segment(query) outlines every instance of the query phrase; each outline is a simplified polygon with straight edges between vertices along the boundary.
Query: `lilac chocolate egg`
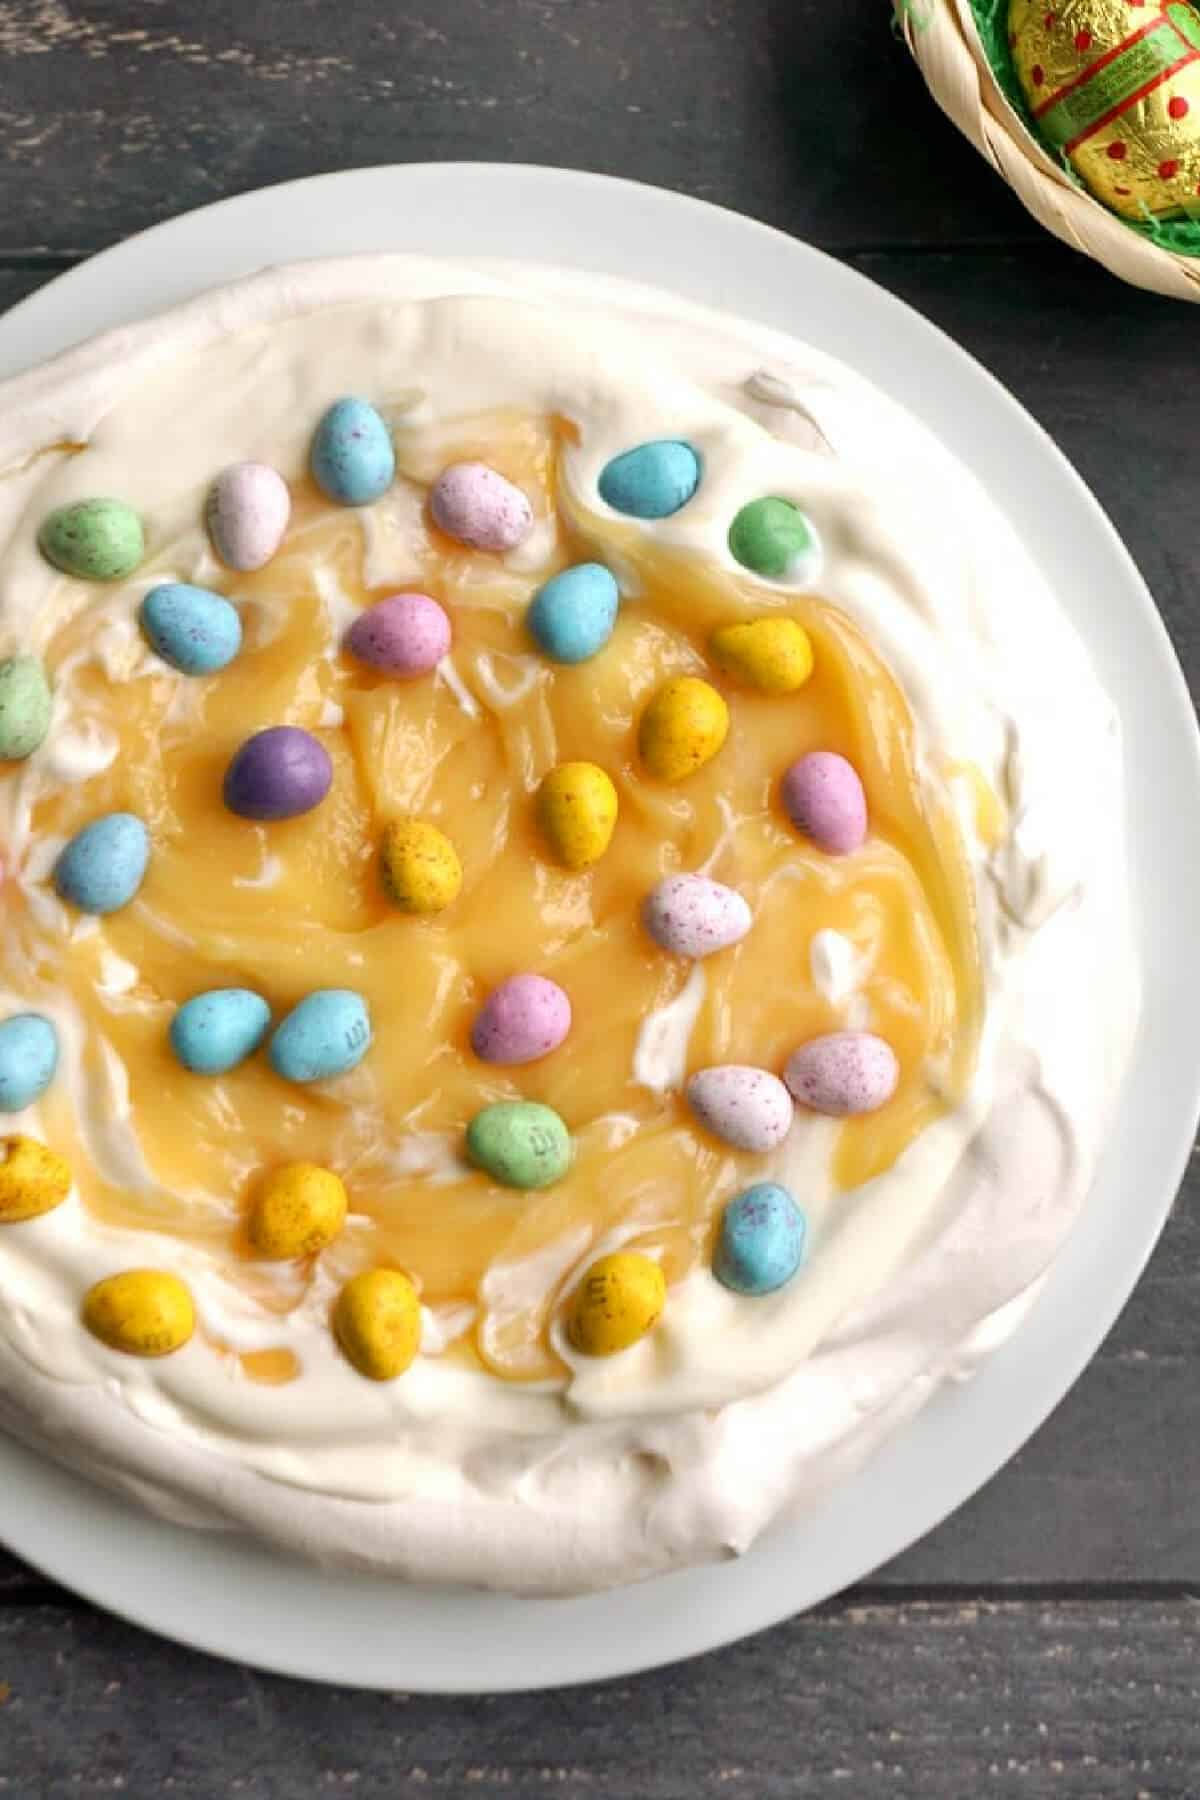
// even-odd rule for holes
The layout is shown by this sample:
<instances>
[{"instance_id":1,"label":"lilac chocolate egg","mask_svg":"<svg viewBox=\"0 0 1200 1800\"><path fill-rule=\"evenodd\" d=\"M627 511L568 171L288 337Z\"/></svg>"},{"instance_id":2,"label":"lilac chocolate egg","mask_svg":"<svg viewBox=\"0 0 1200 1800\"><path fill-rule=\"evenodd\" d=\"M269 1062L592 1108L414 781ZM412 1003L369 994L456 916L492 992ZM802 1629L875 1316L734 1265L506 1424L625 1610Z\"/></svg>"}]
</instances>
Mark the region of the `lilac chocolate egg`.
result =
<instances>
[{"instance_id":1,"label":"lilac chocolate egg","mask_svg":"<svg viewBox=\"0 0 1200 1800\"><path fill-rule=\"evenodd\" d=\"M563 1043L573 1022L569 996L555 982L535 974L523 974L509 978L492 991L472 1025L471 1042L475 1055L485 1062L507 1065L526 1064L551 1053Z\"/></svg>"},{"instance_id":2,"label":"lilac chocolate egg","mask_svg":"<svg viewBox=\"0 0 1200 1800\"><path fill-rule=\"evenodd\" d=\"M445 610L431 597L414 591L392 595L366 608L352 623L345 640L347 650L358 660L382 672L399 677L414 677L430 672L449 651L451 642L451 625Z\"/></svg>"},{"instance_id":3,"label":"lilac chocolate egg","mask_svg":"<svg viewBox=\"0 0 1200 1800\"><path fill-rule=\"evenodd\" d=\"M474 549L504 553L519 546L533 529L533 512L526 494L498 472L480 462L469 461L449 465L435 480L429 496L430 511L436 525L449 536Z\"/></svg>"},{"instance_id":4,"label":"lilac chocolate egg","mask_svg":"<svg viewBox=\"0 0 1200 1800\"><path fill-rule=\"evenodd\" d=\"M643 906L643 922L648 933L664 950L696 960L734 945L747 935L753 922L750 907L742 895L722 884L697 874L676 874L661 880L647 896Z\"/></svg>"},{"instance_id":5,"label":"lilac chocolate egg","mask_svg":"<svg viewBox=\"0 0 1200 1800\"><path fill-rule=\"evenodd\" d=\"M224 801L229 810L249 820L276 821L300 815L315 809L327 795L332 781L332 763L326 750L311 734L297 727L279 726L260 731L245 742L230 761L224 781Z\"/></svg>"},{"instance_id":6,"label":"lilac chocolate egg","mask_svg":"<svg viewBox=\"0 0 1200 1800\"><path fill-rule=\"evenodd\" d=\"M896 1055L886 1040L864 1031L841 1031L815 1038L798 1048L788 1060L784 1073L785 1084L798 1102L815 1111L838 1117L874 1112L893 1097L900 1077Z\"/></svg>"},{"instance_id":7,"label":"lilac chocolate egg","mask_svg":"<svg viewBox=\"0 0 1200 1800\"><path fill-rule=\"evenodd\" d=\"M207 498L206 524L216 554L227 567L244 572L260 569L270 561L280 546L290 518L291 502L288 486L275 468L261 462L245 461L230 465L219 474Z\"/></svg>"},{"instance_id":8,"label":"lilac chocolate egg","mask_svg":"<svg viewBox=\"0 0 1200 1800\"><path fill-rule=\"evenodd\" d=\"M867 805L862 781L851 763L836 752L816 751L800 757L784 774L781 787L782 804L794 826L824 851L838 856L861 848L868 831Z\"/></svg>"},{"instance_id":9,"label":"lilac chocolate egg","mask_svg":"<svg viewBox=\"0 0 1200 1800\"><path fill-rule=\"evenodd\" d=\"M769 1071L752 1066L722 1065L700 1070L687 1082L686 1099L698 1121L718 1138L737 1148L762 1154L778 1146L786 1138L793 1119L793 1102L783 1082Z\"/></svg>"}]
</instances>

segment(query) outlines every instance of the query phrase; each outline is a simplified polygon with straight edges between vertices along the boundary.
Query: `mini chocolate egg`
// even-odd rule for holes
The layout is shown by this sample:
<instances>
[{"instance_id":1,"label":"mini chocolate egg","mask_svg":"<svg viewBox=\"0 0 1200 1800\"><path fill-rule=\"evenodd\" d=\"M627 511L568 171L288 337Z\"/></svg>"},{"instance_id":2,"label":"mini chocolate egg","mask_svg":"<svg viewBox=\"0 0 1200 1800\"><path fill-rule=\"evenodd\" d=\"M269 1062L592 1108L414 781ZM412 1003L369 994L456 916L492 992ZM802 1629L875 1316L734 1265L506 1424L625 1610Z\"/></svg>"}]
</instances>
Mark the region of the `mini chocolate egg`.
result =
<instances>
[{"instance_id":1,"label":"mini chocolate egg","mask_svg":"<svg viewBox=\"0 0 1200 1800\"><path fill-rule=\"evenodd\" d=\"M332 762L323 745L306 730L291 726L275 726L260 731L244 742L231 760L224 779L223 795L226 808L241 817L258 821L277 821L302 815L316 808L325 799L332 782Z\"/></svg>"},{"instance_id":2,"label":"mini chocolate egg","mask_svg":"<svg viewBox=\"0 0 1200 1800\"><path fill-rule=\"evenodd\" d=\"M899 1067L893 1048L882 1038L864 1031L840 1031L815 1038L800 1046L787 1061L783 1078L795 1099L808 1108L831 1116L842 1117L873 1112L887 1103L895 1092L899 1078Z\"/></svg>"},{"instance_id":3,"label":"mini chocolate egg","mask_svg":"<svg viewBox=\"0 0 1200 1800\"><path fill-rule=\"evenodd\" d=\"M49 728L52 708L51 693L42 664L36 657L23 655L8 658L0 663L0 761L23 761L42 744Z\"/></svg>"},{"instance_id":4,"label":"mini chocolate egg","mask_svg":"<svg viewBox=\"0 0 1200 1800\"><path fill-rule=\"evenodd\" d=\"M145 639L161 658L182 673L195 677L224 669L237 655L242 643L242 627L237 609L222 596L197 586L175 582L158 584L145 595L139 610L139 622Z\"/></svg>"},{"instance_id":5,"label":"mini chocolate egg","mask_svg":"<svg viewBox=\"0 0 1200 1800\"><path fill-rule=\"evenodd\" d=\"M58 1031L49 1019L37 1012L14 1014L0 1023L0 1113L16 1113L31 1105L48 1088L56 1073L59 1057Z\"/></svg>"},{"instance_id":6,"label":"mini chocolate egg","mask_svg":"<svg viewBox=\"0 0 1200 1800\"><path fill-rule=\"evenodd\" d=\"M452 633L449 617L437 601L419 592L396 593L367 607L353 622L344 638L347 651L359 661L386 674L406 679L431 672L450 650Z\"/></svg>"},{"instance_id":7,"label":"mini chocolate egg","mask_svg":"<svg viewBox=\"0 0 1200 1800\"><path fill-rule=\"evenodd\" d=\"M658 945L671 953L697 960L740 943L750 930L754 918L744 897L731 888L701 875L681 873L663 878L647 896L643 904L642 916L645 929Z\"/></svg>"},{"instance_id":8,"label":"mini chocolate egg","mask_svg":"<svg viewBox=\"0 0 1200 1800\"><path fill-rule=\"evenodd\" d=\"M708 682L693 676L680 676L667 681L655 694L641 716L638 738L640 755L648 772L659 780L676 783L694 774L720 752L729 730L729 714L725 700Z\"/></svg>"},{"instance_id":9,"label":"mini chocolate egg","mask_svg":"<svg viewBox=\"0 0 1200 1800\"><path fill-rule=\"evenodd\" d=\"M228 567L243 573L263 568L278 551L288 525L292 500L286 483L275 468L257 461L242 461L229 466L219 474L208 495L205 511L206 525L217 557Z\"/></svg>"},{"instance_id":10,"label":"mini chocolate egg","mask_svg":"<svg viewBox=\"0 0 1200 1800\"><path fill-rule=\"evenodd\" d=\"M867 803L862 781L850 761L835 752L813 751L796 760L784 774L780 789L783 806L792 824L822 850L831 855L848 854L860 848L866 839L868 824Z\"/></svg>"},{"instance_id":11,"label":"mini chocolate egg","mask_svg":"<svg viewBox=\"0 0 1200 1800\"><path fill-rule=\"evenodd\" d=\"M155 1269L132 1269L97 1282L83 1298L82 1317L87 1330L110 1348L136 1357L155 1358L172 1354L189 1341L195 1329L195 1311L191 1292L175 1274Z\"/></svg>"},{"instance_id":12,"label":"mini chocolate egg","mask_svg":"<svg viewBox=\"0 0 1200 1800\"><path fill-rule=\"evenodd\" d=\"M808 1223L788 1190L774 1182L755 1184L735 1197L724 1209L713 1259L713 1275L723 1286L741 1295L757 1297L775 1292L792 1279L804 1260Z\"/></svg>"},{"instance_id":13,"label":"mini chocolate egg","mask_svg":"<svg viewBox=\"0 0 1200 1800\"><path fill-rule=\"evenodd\" d=\"M765 694L782 695L796 693L808 680L813 670L813 651L807 632L794 619L769 617L746 622L730 624L715 631L709 639L709 650L713 660L724 673Z\"/></svg>"},{"instance_id":14,"label":"mini chocolate egg","mask_svg":"<svg viewBox=\"0 0 1200 1800\"><path fill-rule=\"evenodd\" d=\"M402 911L415 915L435 915L453 904L461 890L463 875L461 862L450 839L432 823L418 819L405 819L388 824L383 835L380 854L380 878L386 897Z\"/></svg>"},{"instance_id":15,"label":"mini chocolate egg","mask_svg":"<svg viewBox=\"0 0 1200 1800\"><path fill-rule=\"evenodd\" d=\"M666 1280L659 1263L638 1252L619 1252L599 1258L586 1272L571 1305L567 1329L568 1340L581 1353L591 1356L610 1356L628 1349L651 1331L661 1315L666 1301Z\"/></svg>"},{"instance_id":16,"label":"mini chocolate egg","mask_svg":"<svg viewBox=\"0 0 1200 1800\"><path fill-rule=\"evenodd\" d=\"M324 989L312 992L287 1015L272 1036L269 1053L271 1065L280 1076L289 1081L304 1084L333 1078L356 1068L369 1050L373 1033L365 1000L353 990Z\"/></svg>"},{"instance_id":17,"label":"mini chocolate egg","mask_svg":"<svg viewBox=\"0 0 1200 1800\"><path fill-rule=\"evenodd\" d=\"M536 974L519 974L501 983L490 993L472 1025L471 1044L475 1055L485 1062L511 1066L532 1062L555 1051L569 1034L572 1018L568 994L555 982Z\"/></svg>"},{"instance_id":18,"label":"mini chocolate egg","mask_svg":"<svg viewBox=\"0 0 1200 1800\"><path fill-rule=\"evenodd\" d=\"M330 1244L343 1227L349 1205L345 1184L333 1171L308 1162L296 1162L271 1171L260 1183L252 1202L247 1224L248 1237L258 1255L267 1260L283 1261L316 1255Z\"/></svg>"},{"instance_id":19,"label":"mini chocolate egg","mask_svg":"<svg viewBox=\"0 0 1200 1800\"><path fill-rule=\"evenodd\" d=\"M620 808L616 788L606 772L590 762L566 762L548 772L539 787L536 805L539 827L557 861L572 871L584 870L599 861L610 846Z\"/></svg>"},{"instance_id":20,"label":"mini chocolate egg","mask_svg":"<svg viewBox=\"0 0 1200 1800\"><path fill-rule=\"evenodd\" d=\"M754 573L770 580L796 579L804 573L814 544L811 529L803 513L793 502L777 497L764 497L743 506L734 519L728 534L730 551L736 560Z\"/></svg>"},{"instance_id":21,"label":"mini chocolate egg","mask_svg":"<svg viewBox=\"0 0 1200 1800\"><path fill-rule=\"evenodd\" d=\"M619 588L611 572L599 563L582 563L563 570L544 584L535 595L526 616L527 627L546 657L565 666L581 663L596 655L611 639L619 608Z\"/></svg>"},{"instance_id":22,"label":"mini chocolate egg","mask_svg":"<svg viewBox=\"0 0 1200 1800\"><path fill-rule=\"evenodd\" d=\"M38 535L39 548L48 561L64 572L79 579L108 582L131 575L144 557L144 536L141 520L131 508L115 499L97 498L76 502L56 509L43 522Z\"/></svg>"},{"instance_id":23,"label":"mini chocolate egg","mask_svg":"<svg viewBox=\"0 0 1200 1800\"><path fill-rule=\"evenodd\" d=\"M310 468L316 482L331 500L347 506L363 506L376 500L391 486L395 471L395 455L390 431L378 411L366 400L351 396L338 399L322 416L311 444Z\"/></svg>"},{"instance_id":24,"label":"mini chocolate egg","mask_svg":"<svg viewBox=\"0 0 1200 1800\"><path fill-rule=\"evenodd\" d=\"M502 553L516 548L527 538L533 526L533 512L526 493L483 462L467 461L449 465L438 477L430 490L429 509L435 524L450 537L474 549Z\"/></svg>"},{"instance_id":25,"label":"mini chocolate egg","mask_svg":"<svg viewBox=\"0 0 1200 1800\"><path fill-rule=\"evenodd\" d=\"M41 1216L55 1209L68 1197L72 1184L71 1170L67 1160L36 1140L21 1135L0 1139L0 1224L14 1223Z\"/></svg>"},{"instance_id":26,"label":"mini chocolate egg","mask_svg":"<svg viewBox=\"0 0 1200 1800\"><path fill-rule=\"evenodd\" d=\"M497 1102L478 1111L468 1127L466 1145L469 1161L500 1185L520 1189L538 1189L558 1181L567 1171L571 1158L571 1138L563 1121L555 1111L539 1102Z\"/></svg>"},{"instance_id":27,"label":"mini chocolate egg","mask_svg":"<svg viewBox=\"0 0 1200 1800\"><path fill-rule=\"evenodd\" d=\"M262 1042L270 1025L270 1008L264 998L249 989L227 988L204 991L183 1003L173 1017L169 1030L170 1045L182 1066L194 1073L211 1075L227 1073L253 1054Z\"/></svg>"},{"instance_id":28,"label":"mini chocolate egg","mask_svg":"<svg viewBox=\"0 0 1200 1800\"><path fill-rule=\"evenodd\" d=\"M776 1147L787 1137L793 1118L793 1102L782 1080L765 1070L757 1067L731 1064L710 1067L693 1074L686 1086L686 1099L697 1120L711 1133L736 1148L763 1154Z\"/></svg>"},{"instance_id":29,"label":"mini chocolate egg","mask_svg":"<svg viewBox=\"0 0 1200 1800\"><path fill-rule=\"evenodd\" d=\"M679 511L695 494L701 478L701 463L697 451L686 441L665 439L646 442L611 459L602 470L598 484L600 497L615 511L644 520L662 519Z\"/></svg>"},{"instance_id":30,"label":"mini chocolate egg","mask_svg":"<svg viewBox=\"0 0 1200 1800\"><path fill-rule=\"evenodd\" d=\"M421 1308L418 1293L408 1276L394 1269L378 1268L361 1272L346 1282L338 1296L333 1311L333 1327L338 1344L351 1365L363 1376L379 1382L393 1380L409 1368L418 1353L421 1335Z\"/></svg>"},{"instance_id":31,"label":"mini chocolate egg","mask_svg":"<svg viewBox=\"0 0 1200 1800\"><path fill-rule=\"evenodd\" d=\"M102 816L80 830L63 849L54 865L53 882L60 897L88 914L105 915L118 911L134 898L145 876L150 856L150 840L144 823L132 813L116 812Z\"/></svg>"}]
</instances>

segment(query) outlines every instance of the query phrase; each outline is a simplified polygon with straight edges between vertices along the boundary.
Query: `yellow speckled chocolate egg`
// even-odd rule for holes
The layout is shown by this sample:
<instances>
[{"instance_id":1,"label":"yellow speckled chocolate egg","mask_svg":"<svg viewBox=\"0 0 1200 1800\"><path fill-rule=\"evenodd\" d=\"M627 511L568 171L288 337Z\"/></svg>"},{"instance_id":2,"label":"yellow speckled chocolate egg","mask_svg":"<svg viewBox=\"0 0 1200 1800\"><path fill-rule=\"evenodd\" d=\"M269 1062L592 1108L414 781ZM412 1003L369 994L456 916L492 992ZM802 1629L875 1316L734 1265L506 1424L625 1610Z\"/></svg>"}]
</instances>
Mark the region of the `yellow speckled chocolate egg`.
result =
<instances>
[{"instance_id":1,"label":"yellow speckled chocolate egg","mask_svg":"<svg viewBox=\"0 0 1200 1800\"><path fill-rule=\"evenodd\" d=\"M581 870L596 864L609 848L618 815L618 795L608 774L595 764L583 761L562 763L545 775L538 792L537 811L539 826L557 861L570 870Z\"/></svg>"},{"instance_id":2,"label":"yellow speckled chocolate egg","mask_svg":"<svg viewBox=\"0 0 1200 1800\"><path fill-rule=\"evenodd\" d=\"M659 1264L641 1253L619 1252L601 1258L588 1269L573 1300L567 1333L574 1347L588 1356L609 1356L629 1348L653 1328L662 1313L666 1295L666 1280Z\"/></svg>"},{"instance_id":3,"label":"yellow speckled chocolate egg","mask_svg":"<svg viewBox=\"0 0 1200 1800\"><path fill-rule=\"evenodd\" d=\"M0 1139L0 1223L10 1223L30 1219L47 1213L62 1203L70 1192L72 1181L70 1166L64 1158L36 1140L21 1134Z\"/></svg>"},{"instance_id":4,"label":"yellow speckled chocolate egg","mask_svg":"<svg viewBox=\"0 0 1200 1800\"><path fill-rule=\"evenodd\" d=\"M713 660L722 671L765 694L782 695L795 692L807 682L813 670L813 653L808 633L794 620L777 616L720 627L709 639L709 649Z\"/></svg>"},{"instance_id":5,"label":"yellow speckled chocolate egg","mask_svg":"<svg viewBox=\"0 0 1200 1800\"><path fill-rule=\"evenodd\" d=\"M410 1366L418 1351L421 1332L420 1304L416 1289L407 1275L395 1270L380 1268L362 1272L349 1280L342 1289L335 1304L333 1320L335 1334L342 1351L356 1370L373 1381L387 1381L396 1378Z\"/></svg>"},{"instance_id":6,"label":"yellow speckled chocolate egg","mask_svg":"<svg viewBox=\"0 0 1200 1800\"><path fill-rule=\"evenodd\" d=\"M684 676L671 679L658 690L641 716L639 731L639 751L649 773L663 781L678 782L695 773L717 754L725 742L729 726L728 708L722 696L708 683L696 677Z\"/></svg>"},{"instance_id":7,"label":"yellow speckled chocolate egg","mask_svg":"<svg viewBox=\"0 0 1200 1800\"><path fill-rule=\"evenodd\" d=\"M270 1260L287 1260L314 1255L324 1249L338 1234L345 1220L348 1202L344 1184L334 1172L311 1163L297 1162L274 1170L263 1180L254 1199L248 1222L249 1239L260 1256Z\"/></svg>"},{"instance_id":8,"label":"yellow speckled chocolate egg","mask_svg":"<svg viewBox=\"0 0 1200 1800\"><path fill-rule=\"evenodd\" d=\"M1069 162L1095 197L1116 212L1134 220L1197 211L1200 198L1200 15L1183 0L1010 0L1009 37L1014 68L1037 129L1046 145Z\"/></svg>"},{"instance_id":9,"label":"yellow speckled chocolate egg","mask_svg":"<svg viewBox=\"0 0 1200 1800\"><path fill-rule=\"evenodd\" d=\"M461 890L463 874L459 857L449 838L433 824L419 819L406 819L391 823L384 832L381 848L381 878L386 895L398 908L411 914L428 915L439 913L454 902Z\"/></svg>"},{"instance_id":10,"label":"yellow speckled chocolate egg","mask_svg":"<svg viewBox=\"0 0 1200 1800\"><path fill-rule=\"evenodd\" d=\"M169 1355L185 1345L195 1330L195 1311L190 1291L180 1279L169 1272L153 1269L131 1269L97 1282L85 1296L82 1309L83 1322L90 1332L109 1347L133 1356L152 1358Z\"/></svg>"}]
</instances>

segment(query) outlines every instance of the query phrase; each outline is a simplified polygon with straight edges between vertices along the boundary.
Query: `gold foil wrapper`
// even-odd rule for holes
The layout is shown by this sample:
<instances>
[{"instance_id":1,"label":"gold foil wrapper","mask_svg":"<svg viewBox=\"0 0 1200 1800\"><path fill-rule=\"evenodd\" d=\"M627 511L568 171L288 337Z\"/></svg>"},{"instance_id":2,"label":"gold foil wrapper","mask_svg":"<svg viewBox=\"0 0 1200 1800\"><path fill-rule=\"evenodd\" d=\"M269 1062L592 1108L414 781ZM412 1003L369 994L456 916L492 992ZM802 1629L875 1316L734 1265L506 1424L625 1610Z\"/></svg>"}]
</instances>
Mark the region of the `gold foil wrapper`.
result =
<instances>
[{"instance_id":1,"label":"gold foil wrapper","mask_svg":"<svg viewBox=\"0 0 1200 1800\"><path fill-rule=\"evenodd\" d=\"M1010 43L1015 70L1039 132L1050 149L1066 157L1094 196L1116 212L1134 220L1183 214L1200 215L1200 13L1178 0L1024 0L1010 0Z\"/></svg>"}]
</instances>

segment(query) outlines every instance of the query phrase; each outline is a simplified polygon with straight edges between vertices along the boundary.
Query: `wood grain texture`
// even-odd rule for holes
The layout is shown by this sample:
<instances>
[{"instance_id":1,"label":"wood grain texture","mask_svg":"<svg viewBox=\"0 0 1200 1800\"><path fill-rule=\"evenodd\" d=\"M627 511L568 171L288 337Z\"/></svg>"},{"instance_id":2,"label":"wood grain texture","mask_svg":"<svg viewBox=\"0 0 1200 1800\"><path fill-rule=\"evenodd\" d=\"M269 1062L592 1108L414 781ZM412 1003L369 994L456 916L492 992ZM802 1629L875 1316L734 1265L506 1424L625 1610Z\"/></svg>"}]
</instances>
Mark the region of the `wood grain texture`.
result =
<instances>
[{"instance_id":1,"label":"wood grain texture","mask_svg":"<svg viewBox=\"0 0 1200 1800\"><path fill-rule=\"evenodd\" d=\"M15 1609L0 1613L0 1678L11 1690L0 1711L0 1795L172 1796L172 1800L293 1800L299 1795L350 1794L356 1799L526 1800L550 1794L573 1800L692 1800L699 1792L733 1800L796 1800L838 1793L854 1800L908 1800L985 1795L1040 1800L1194 1800L1200 1760L1200 1615L1192 1602L1148 1600L1121 1603L848 1605L823 1610L713 1657L624 1683L537 1695L460 1700L357 1694L266 1677L157 1643L97 1614Z\"/></svg>"},{"instance_id":2,"label":"wood grain texture","mask_svg":"<svg viewBox=\"0 0 1200 1800\"><path fill-rule=\"evenodd\" d=\"M999 180L988 175L930 103L878 0L503 0L409 0L402 6L306 0L204 0L1 0L0 13L1 251L93 250L150 223L234 192L327 169L432 159L481 158L559 163L659 182L748 212L825 245L1034 239L1036 230Z\"/></svg>"}]
</instances>

